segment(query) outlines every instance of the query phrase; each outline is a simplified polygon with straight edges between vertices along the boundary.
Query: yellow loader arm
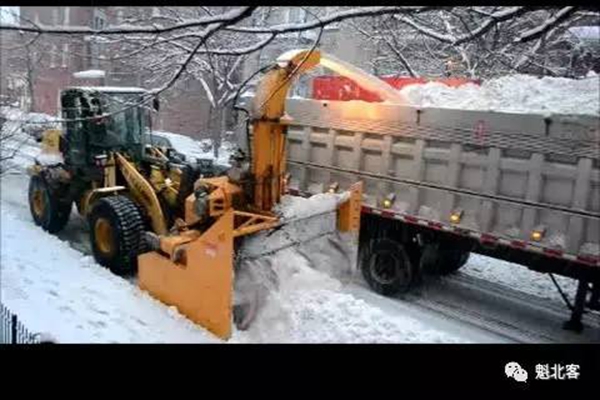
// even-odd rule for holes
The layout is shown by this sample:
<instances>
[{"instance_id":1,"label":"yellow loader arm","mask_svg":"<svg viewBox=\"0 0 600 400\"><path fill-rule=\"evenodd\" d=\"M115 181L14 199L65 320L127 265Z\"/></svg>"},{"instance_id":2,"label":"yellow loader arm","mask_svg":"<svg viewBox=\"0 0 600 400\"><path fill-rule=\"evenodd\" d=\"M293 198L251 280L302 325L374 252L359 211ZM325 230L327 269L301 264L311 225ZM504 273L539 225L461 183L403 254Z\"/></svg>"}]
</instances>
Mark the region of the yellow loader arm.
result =
<instances>
[{"instance_id":1,"label":"yellow loader arm","mask_svg":"<svg viewBox=\"0 0 600 400\"><path fill-rule=\"evenodd\" d=\"M158 197L150 183L141 174L122 154L115 153L116 164L119 166L121 172L128 184L130 191L133 196L148 212L154 232L160 235L166 234L168 229L165 222L165 219Z\"/></svg>"}]
</instances>

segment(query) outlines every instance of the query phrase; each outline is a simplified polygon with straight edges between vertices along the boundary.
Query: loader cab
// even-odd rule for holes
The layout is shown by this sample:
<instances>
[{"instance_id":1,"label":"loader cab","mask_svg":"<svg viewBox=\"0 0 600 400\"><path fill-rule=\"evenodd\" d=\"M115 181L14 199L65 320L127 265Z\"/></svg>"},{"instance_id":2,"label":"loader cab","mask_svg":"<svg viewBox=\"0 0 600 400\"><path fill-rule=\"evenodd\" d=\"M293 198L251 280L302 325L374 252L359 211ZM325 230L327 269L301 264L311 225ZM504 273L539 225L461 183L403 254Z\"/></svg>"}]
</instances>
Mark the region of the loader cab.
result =
<instances>
[{"instance_id":1,"label":"loader cab","mask_svg":"<svg viewBox=\"0 0 600 400\"><path fill-rule=\"evenodd\" d=\"M140 103L147 92L140 88L78 87L64 89L61 94L61 106L63 119L67 120L64 127L65 135L65 145L63 151L66 162L74 166L82 166L94 164L94 156L113 150L127 152L135 159L141 159L143 148L143 137L146 132L151 129L151 120L152 106L141 105L131 106ZM155 102L154 109L159 106Z\"/></svg>"}]
</instances>

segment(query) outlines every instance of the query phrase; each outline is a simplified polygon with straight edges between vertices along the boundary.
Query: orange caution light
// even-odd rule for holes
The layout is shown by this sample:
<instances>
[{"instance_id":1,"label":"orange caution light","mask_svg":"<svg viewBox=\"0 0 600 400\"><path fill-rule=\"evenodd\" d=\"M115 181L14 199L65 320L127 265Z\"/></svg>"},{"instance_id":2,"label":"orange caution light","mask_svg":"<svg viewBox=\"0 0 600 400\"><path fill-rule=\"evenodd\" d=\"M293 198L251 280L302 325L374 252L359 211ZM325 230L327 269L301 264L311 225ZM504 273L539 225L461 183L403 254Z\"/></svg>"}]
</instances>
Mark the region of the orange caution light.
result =
<instances>
[{"instance_id":1,"label":"orange caution light","mask_svg":"<svg viewBox=\"0 0 600 400\"><path fill-rule=\"evenodd\" d=\"M339 188L339 185L336 181L329 186L328 193L333 194L337 192Z\"/></svg>"},{"instance_id":2,"label":"orange caution light","mask_svg":"<svg viewBox=\"0 0 600 400\"><path fill-rule=\"evenodd\" d=\"M456 224L460 223L461 220L464 212L462 211L464 210L456 210L452 212L450 216L450 222L454 224Z\"/></svg>"},{"instance_id":3,"label":"orange caution light","mask_svg":"<svg viewBox=\"0 0 600 400\"><path fill-rule=\"evenodd\" d=\"M391 208L394 203L396 197L395 193L390 193L387 197L383 199L382 204L384 208Z\"/></svg>"},{"instance_id":4,"label":"orange caution light","mask_svg":"<svg viewBox=\"0 0 600 400\"><path fill-rule=\"evenodd\" d=\"M532 231L530 236L531 240L536 241L541 241L544 236L545 232L545 228L543 227L537 227Z\"/></svg>"}]
</instances>

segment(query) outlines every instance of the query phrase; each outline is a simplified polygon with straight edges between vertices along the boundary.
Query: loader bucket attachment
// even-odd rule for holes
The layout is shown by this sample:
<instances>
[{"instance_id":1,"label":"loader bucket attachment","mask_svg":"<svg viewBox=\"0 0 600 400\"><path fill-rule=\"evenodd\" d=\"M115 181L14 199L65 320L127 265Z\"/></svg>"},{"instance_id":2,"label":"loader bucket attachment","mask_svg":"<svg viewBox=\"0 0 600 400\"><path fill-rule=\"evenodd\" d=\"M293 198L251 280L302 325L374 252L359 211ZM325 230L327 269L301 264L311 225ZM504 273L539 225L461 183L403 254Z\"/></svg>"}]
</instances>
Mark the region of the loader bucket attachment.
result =
<instances>
[{"instance_id":1,"label":"loader bucket attachment","mask_svg":"<svg viewBox=\"0 0 600 400\"><path fill-rule=\"evenodd\" d=\"M360 226L360 221L362 201L363 183L361 182L357 182L352 185L349 190L350 194L349 199L347 200L338 207L337 220L338 221L337 225L340 232L347 232L358 233Z\"/></svg>"},{"instance_id":2,"label":"loader bucket attachment","mask_svg":"<svg viewBox=\"0 0 600 400\"><path fill-rule=\"evenodd\" d=\"M180 261L174 262L168 255L155 251L139 255L139 285L142 290L148 291L151 295L167 305L176 306L181 313L196 323L202 326L220 338L226 340L230 338L232 326L233 278L233 239L234 217L233 210L229 210L222 216L205 232L199 237L182 246L184 254L177 257Z\"/></svg>"}]
</instances>

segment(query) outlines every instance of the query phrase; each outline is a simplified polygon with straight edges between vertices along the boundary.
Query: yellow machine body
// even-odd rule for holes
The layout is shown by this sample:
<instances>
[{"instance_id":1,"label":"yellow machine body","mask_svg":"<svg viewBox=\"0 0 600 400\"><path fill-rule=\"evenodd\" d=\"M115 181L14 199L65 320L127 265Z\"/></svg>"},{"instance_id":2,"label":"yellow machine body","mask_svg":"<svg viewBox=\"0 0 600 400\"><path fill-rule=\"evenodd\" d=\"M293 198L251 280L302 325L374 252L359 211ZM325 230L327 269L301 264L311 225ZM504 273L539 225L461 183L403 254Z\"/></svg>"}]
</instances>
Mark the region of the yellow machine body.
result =
<instances>
[{"instance_id":1,"label":"yellow machine body","mask_svg":"<svg viewBox=\"0 0 600 400\"><path fill-rule=\"evenodd\" d=\"M226 176L197 180L194 188L203 187L207 192L207 206L203 215L198 215L195 208L196 196L191 194L185 201L185 220L179 226L179 231L168 235L161 235L159 249L138 256L139 286L166 304L176 306L181 313L224 340L230 337L232 328L234 239L278 226L279 222L271 210L280 200L285 188L285 139L288 122L285 115L285 103L288 90L296 73L305 71L319 64L322 55L317 51L300 51L283 55L278 61L278 66L267 73L260 83L253 101L252 120L253 137L252 150L252 173L255 180L252 201L246 202L242 188ZM360 210L362 198L362 182L351 186L349 199L338 208L338 230L345 232L358 232L360 225Z\"/></svg>"}]
</instances>

